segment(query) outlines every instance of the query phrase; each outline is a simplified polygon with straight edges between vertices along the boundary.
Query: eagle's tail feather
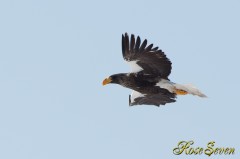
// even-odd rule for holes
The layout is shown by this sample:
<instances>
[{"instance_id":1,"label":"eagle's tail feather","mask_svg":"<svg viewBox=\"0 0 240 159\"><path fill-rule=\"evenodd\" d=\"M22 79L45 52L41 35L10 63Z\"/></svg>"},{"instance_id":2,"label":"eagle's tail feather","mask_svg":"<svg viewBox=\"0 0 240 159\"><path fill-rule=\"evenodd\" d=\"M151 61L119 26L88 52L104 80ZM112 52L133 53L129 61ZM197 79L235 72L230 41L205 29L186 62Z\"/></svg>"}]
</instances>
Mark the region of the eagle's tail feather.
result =
<instances>
[{"instance_id":1,"label":"eagle's tail feather","mask_svg":"<svg viewBox=\"0 0 240 159\"><path fill-rule=\"evenodd\" d=\"M181 95L189 94L196 95L200 97L208 97L204 94L194 86L190 84L174 84L174 85L176 89L176 94Z\"/></svg>"}]
</instances>

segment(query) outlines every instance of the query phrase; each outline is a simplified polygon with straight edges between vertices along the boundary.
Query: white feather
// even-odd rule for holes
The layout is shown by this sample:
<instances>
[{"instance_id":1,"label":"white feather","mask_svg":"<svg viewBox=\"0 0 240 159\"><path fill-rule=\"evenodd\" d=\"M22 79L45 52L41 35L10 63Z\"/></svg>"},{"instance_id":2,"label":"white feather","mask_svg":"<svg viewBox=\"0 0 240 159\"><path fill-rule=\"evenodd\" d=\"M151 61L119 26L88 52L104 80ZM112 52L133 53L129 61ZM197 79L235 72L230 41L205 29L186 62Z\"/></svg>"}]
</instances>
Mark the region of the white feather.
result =
<instances>
[{"instance_id":1,"label":"white feather","mask_svg":"<svg viewBox=\"0 0 240 159\"><path fill-rule=\"evenodd\" d=\"M131 69L132 70L130 71L134 73L142 71L144 69L138 65L137 62L138 61L125 61L130 65Z\"/></svg>"},{"instance_id":2,"label":"white feather","mask_svg":"<svg viewBox=\"0 0 240 159\"><path fill-rule=\"evenodd\" d=\"M178 89L186 91L189 94L196 95L200 97L208 97L205 95L199 90L194 86L190 84L177 84L167 80L163 79L162 79L155 85L158 86L161 88L167 89L169 92L174 93L176 93L174 92Z\"/></svg>"},{"instance_id":3,"label":"white feather","mask_svg":"<svg viewBox=\"0 0 240 159\"><path fill-rule=\"evenodd\" d=\"M167 89L169 92L174 93L175 91L174 83L170 81L163 79L162 79L155 85L158 86L161 88Z\"/></svg>"},{"instance_id":4,"label":"white feather","mask_svg":"<svg viewBox=\"0 0 240 159\"><path fill-rule=\"evenodd\" d=\"M134 102L136 98L140 97L144 97L144 94L142 94L138 92L133 90L131 94L131 103L133 103Z\"/></svg>"}]
</instances>

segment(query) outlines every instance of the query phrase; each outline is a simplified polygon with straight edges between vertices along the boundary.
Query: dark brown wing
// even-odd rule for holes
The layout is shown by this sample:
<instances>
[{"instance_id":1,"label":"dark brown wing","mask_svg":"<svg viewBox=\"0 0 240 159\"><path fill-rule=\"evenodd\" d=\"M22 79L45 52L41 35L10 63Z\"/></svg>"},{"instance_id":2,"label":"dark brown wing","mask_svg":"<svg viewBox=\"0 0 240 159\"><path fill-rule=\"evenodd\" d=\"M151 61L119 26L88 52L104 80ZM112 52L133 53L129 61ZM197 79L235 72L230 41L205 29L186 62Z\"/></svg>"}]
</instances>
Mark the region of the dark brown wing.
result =
<instances>
[{"instance_id":1,"label":"dark brown wing","mask_svg":"<svg viewBox=\"0 0 240 159\"><path fill-rule=\"evenodd\" d=\"M161 93L156 94L152 94L142 95L138 97L135 98L134 101L131 101L131 95L129 95L129 106L140 105L154 105L159 107L161 105L165 105L167 103L171 103L177 101L175 100L176 96L175 95L171 93L167 94L164 94L160 92Z\"/></svg>"},{"instance_id":2,"label":"dark brown wing","mask_svg":"<svg viewBox=\"0 0 240 159\"><path fill-rule=\"evenodd\" d=\"M153 44L147 45L147 40L145 39L141 44L141 40L139 36L138 36L136 40L135 37L132 33L130 40L127 33L124 34L126 35L122 35L122 52L124 60L128 62L133 62L135 61L137 65L141 67L143 72L147 74L154 74L162 77L163 78L167 78L171 72L171 62L166 56L162 50L159 50L158 47L153 48Z\"/></svg>"}]
</instances>

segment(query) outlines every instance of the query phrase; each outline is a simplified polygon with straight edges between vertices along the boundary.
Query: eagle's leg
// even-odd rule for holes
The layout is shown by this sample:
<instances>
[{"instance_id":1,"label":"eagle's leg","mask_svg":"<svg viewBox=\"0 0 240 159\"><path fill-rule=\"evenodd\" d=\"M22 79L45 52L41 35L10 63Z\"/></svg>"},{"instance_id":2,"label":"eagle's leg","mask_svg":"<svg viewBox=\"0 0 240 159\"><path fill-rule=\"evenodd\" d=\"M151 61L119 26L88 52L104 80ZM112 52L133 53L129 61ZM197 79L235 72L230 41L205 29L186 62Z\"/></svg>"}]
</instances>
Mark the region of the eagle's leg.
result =
<instances>
[{"instance_id":1,"label":"eagle's leg","mask_svg":"<svg viewBox=\"0 0 240 159\"><path fill-rule=\"evenodd\" d=\"M175 92L177 95L184 95L188 94L188 92L180 89L176 89Z\"/></svg>"}]
</instances>

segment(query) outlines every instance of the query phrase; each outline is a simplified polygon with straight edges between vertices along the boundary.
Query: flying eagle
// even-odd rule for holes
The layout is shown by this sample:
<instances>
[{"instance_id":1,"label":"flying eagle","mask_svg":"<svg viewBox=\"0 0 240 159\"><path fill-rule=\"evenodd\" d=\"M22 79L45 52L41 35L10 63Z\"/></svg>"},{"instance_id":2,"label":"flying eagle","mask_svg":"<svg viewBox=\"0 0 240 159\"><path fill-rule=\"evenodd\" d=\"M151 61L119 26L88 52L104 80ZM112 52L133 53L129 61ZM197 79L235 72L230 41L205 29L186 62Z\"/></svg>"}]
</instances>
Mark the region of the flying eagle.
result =
<instances>
[{"instance_id":1,"label":"flying eagle","mask_svg":"<svg viewBox=\"0 0 240 159\"><path fill-rule=\"evenodd\" d=\"M153 105L157 106L164 105L167 103L171 103L176 101L176 95L184 95L189 94L196 95L200 97L207 97L202 93L198 89L191 85L187 85L177 84L169 80L168 77L170 75L172 67L171 62L166 56L162 50L157 47L153 47L153 44L147 45L147 40L145 39L141 44L141 40L139 36L135 39L135 36L132 34L130 38L126 32L125 35L122 35L122 54L124 59L131 67L131 73L121 73L112 75L107 78L103 80L102 84L105 85L110 83L119 84L125 87L129 88L133 90L129 98L129 106L138 105Z\"/></svg>"}]
</instances>

